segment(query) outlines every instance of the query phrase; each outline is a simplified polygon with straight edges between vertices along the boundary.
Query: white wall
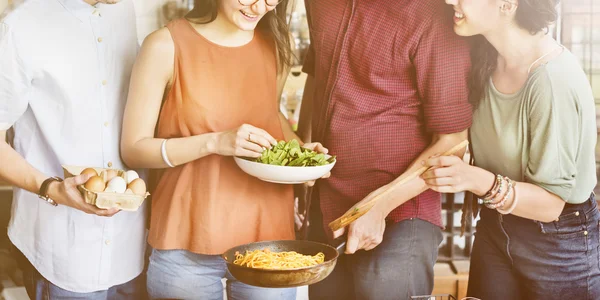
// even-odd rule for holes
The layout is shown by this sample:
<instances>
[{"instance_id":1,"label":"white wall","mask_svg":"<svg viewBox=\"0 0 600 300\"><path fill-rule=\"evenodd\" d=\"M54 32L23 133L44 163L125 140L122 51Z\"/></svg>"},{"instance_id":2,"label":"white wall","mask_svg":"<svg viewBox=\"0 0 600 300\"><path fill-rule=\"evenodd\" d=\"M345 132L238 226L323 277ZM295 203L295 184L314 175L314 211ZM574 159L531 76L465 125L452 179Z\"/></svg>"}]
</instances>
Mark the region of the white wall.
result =
<instances>
[{"instance_id":1,"label":"white wall","mask_svg":"<svg viewBox=\"0 0 600 300\"><path fill-rule=\"evenodd\" d=\"M0 0L0 14L2 14L5 9L8 5L8 0Z\"/></svg>"},{"instance_id":2,"label":"white wall","mask_svg":"<svg viewBox=\"0 0 600 300\"><path fill-rule=\"evenodd\" d=\"M149 34L165 25L165 21L162 11L163 5L169 0L133 0L135 6L137 17L137 27L138 35L140 42Z\"/></svg>"}]
</instances>

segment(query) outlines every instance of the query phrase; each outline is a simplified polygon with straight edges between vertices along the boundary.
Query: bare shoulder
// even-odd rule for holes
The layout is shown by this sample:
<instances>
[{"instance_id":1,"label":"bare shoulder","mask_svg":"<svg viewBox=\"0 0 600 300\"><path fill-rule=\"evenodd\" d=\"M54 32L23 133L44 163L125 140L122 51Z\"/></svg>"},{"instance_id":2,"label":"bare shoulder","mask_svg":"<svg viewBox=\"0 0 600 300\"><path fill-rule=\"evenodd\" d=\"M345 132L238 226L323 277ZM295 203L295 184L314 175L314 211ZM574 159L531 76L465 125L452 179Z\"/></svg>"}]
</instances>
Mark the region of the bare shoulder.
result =
<instances>
[{"instance_id":1,"label":"bare shoulder","mask_svg":"<svg viewBox=\"0 0 600 300\"><path fill-rule=\"evenodd\" d=\"M175 58L175 45L168 29L166 28L162 28L150 34L145 38L136 62L135 71L138 74L145 74L142 76L148 76L162 80L165 84L169 83L172 77Z\"/></svg>"},{"instance_id":2,"label":"bare shoulder","mask_svg":"<svg viewBox=\"0 0 600 300\"><path fill-rule=\"evenodd\" d=\"M142 47L142 51L153 53L151 54L173 55L175 51L175 47L173 39L168 28L164 27L148 35L144 40Z\"/></svg>"}]
</instances>

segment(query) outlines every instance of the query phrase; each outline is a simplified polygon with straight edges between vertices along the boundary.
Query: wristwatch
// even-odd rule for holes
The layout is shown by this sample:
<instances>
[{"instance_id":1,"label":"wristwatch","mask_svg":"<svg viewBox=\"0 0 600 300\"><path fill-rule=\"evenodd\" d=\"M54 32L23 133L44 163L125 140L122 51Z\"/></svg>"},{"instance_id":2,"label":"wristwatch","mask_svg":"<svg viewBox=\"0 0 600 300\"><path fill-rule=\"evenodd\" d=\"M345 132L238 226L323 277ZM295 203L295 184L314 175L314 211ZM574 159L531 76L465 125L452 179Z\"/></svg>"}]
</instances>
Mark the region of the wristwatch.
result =
<instances>
[{"instance_id":1,"label":"wristwatch","mask_svg":"<svg viewBox=\"0 0 600 300\"><path fill-rule=\"evenodd\" d=\"M43 182L40 188L40 190L38 194L39 198L54 206L58 206L58 204L48 196L48 189L50 184L54 181L58 182L62 182L63 181L61 178L57 177L50 177Z\"/></svg>"}]
</instances>

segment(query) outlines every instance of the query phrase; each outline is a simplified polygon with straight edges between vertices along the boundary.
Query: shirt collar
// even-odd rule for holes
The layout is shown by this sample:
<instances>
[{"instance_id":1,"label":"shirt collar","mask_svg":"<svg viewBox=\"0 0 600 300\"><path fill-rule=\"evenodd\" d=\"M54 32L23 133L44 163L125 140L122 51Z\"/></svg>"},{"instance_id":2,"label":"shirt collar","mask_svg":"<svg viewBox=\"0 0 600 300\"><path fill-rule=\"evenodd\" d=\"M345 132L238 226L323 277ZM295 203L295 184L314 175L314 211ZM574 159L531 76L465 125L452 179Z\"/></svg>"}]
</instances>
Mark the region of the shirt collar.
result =
<instances>
[{"instance_id":1,"label":"shirt collar","mask_svg":"<svg viewBox=\"0 0 600 300\"><path fill-rule=\"evenodd\" d=\"M81 21L83 22L88 21L90 17L97 9L96 7L91 5L87 3L82 0L57 0L65 9L71 13Z\"/></svg>"}]
</instances>

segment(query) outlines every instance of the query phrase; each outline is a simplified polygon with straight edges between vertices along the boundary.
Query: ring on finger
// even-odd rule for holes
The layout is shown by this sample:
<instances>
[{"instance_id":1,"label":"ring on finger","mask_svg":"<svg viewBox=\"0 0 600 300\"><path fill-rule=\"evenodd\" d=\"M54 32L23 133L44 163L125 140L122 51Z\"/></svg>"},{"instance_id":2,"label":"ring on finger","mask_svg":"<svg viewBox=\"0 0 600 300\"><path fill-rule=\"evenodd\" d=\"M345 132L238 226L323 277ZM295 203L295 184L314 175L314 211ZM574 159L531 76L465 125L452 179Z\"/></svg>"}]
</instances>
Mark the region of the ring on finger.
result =
<instances>
[{"instance_id":1,"label":"ring on finger","mask_svg":"<svg viewBox=\"0 0 600 300\"><path fill-rule=\"evenodd\" d=\"M251 137L251 133L248 133L248 141L252 141Z\"/></svg>"}]
</instances>

